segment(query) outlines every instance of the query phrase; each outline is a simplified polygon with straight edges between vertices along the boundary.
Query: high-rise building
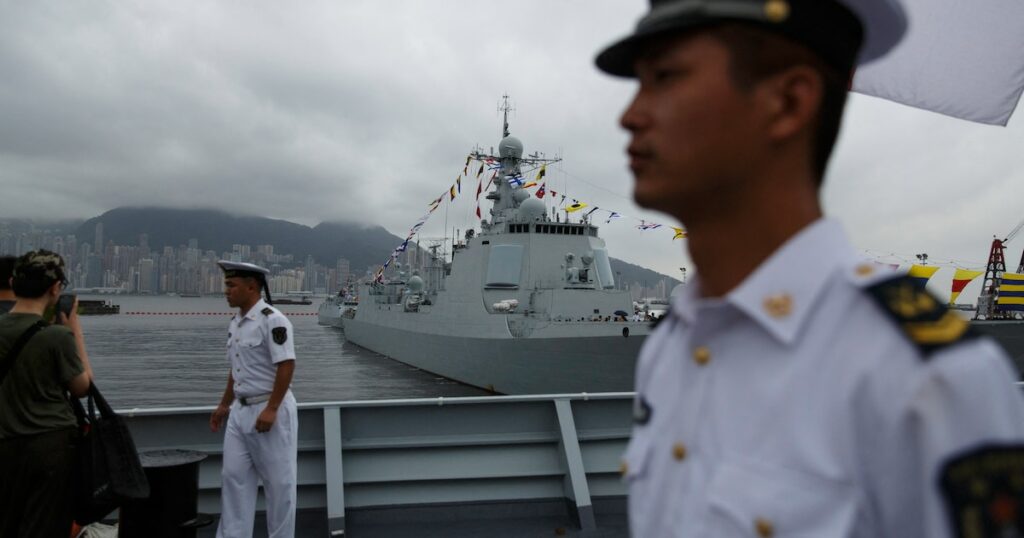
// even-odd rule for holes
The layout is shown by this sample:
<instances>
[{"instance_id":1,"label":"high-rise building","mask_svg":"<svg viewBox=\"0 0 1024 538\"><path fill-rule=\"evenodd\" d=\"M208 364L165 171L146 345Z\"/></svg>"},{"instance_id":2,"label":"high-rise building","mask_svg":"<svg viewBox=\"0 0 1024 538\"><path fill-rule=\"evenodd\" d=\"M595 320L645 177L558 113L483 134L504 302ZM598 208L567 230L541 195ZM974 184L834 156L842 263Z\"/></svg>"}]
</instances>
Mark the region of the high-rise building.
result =
<instances>
[{"instance_id":1,"label":"high-rise building","mask_svg":"<svg viewBox=\"0 0 1024 538\"><path fill-rule=\"evenodd\" d=\"M156 279L156 275L154 260L149 258L144 258L139 260L138 265L138 286L136 291L140 293L153 293L157 291L154 286Z\"/></svg>"},{"instance_id":2,"label":"high-rise building","mask_svg":"<svg viewBox=\"0 0 1024 538\"><path fill-rule=\"evenodd\" d=\"M89 254L87 259L86 268L86 287L93 288L104 287L102 261L99 255Z\"/></svg>"},{"instance_id":3,"label":"high-rise building","mask_svg":"<svg viewBox=\"0 0 1024 538\"><path fill-rule=\"evenodd\" d=\"M97 251L102 250L105 244L104 241L104 233L103 222L98 222L95 227L95 231L94 244Z\"/></svg>"}]
</instances>

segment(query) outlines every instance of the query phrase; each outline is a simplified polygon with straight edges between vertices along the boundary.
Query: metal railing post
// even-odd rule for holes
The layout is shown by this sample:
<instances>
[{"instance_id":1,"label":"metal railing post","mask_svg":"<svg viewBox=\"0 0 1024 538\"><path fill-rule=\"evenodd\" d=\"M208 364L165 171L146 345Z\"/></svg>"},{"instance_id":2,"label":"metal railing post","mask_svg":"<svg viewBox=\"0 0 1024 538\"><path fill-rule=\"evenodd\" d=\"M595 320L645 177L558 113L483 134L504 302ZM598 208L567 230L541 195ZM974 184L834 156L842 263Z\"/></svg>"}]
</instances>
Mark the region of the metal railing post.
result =
<instances>
[{"instance_id":1,"label":"metal railing post","mask_svg":"<svg viewBox=\"0 0 1024 538\"><path fill-rule=\"evenodd\" d=\"M567 497L574 503L575 513L579 527L583 530L592 530L596 528L596 523L594 513L577 434L570 401L566 399L554 399L560 430L560 440L559 445L566 464L567 474Z\"/></svg>"},{"instance_id":2,"label":"metal railing post","mask_svg":"<svg viewBox=\"0 0 1024 538\"><path fill-rule=\"evenodd\" d=\"M345 512L343 470L342 461L342 437L339 406L324 407L323 413L324 427L324 439L327 507L327 520L329 535L333 537L345 535Z\"/></svg>"}]
</instances>

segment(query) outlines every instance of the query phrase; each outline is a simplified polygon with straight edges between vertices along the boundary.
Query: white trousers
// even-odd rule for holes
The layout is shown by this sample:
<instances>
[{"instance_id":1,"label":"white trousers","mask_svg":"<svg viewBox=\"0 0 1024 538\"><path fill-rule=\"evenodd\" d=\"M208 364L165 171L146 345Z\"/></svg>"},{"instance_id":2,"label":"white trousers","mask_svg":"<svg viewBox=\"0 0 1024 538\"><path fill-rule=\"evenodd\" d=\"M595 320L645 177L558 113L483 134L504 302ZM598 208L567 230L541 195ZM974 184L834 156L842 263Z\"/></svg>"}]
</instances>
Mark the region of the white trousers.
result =
<instances>
[{"instance_id":1,"label":"white trousers","mask_svg":"<svg viewBox=\"0 0 1024 538\"><path fill-rule=\"evenodd\" d=\"M289 390L278 409L275 423L268 432L260 433L255 430L256 421L267 402L243 407L237 400L232 406L225 431L222 471L221 516L216 538L251 538L253 531L259 483L262 482L265 494L268 534L270 538L293 538L295 531L296 488L297 474L297 435L298 425L296 401Z\"/></svg>"}]
</instances>

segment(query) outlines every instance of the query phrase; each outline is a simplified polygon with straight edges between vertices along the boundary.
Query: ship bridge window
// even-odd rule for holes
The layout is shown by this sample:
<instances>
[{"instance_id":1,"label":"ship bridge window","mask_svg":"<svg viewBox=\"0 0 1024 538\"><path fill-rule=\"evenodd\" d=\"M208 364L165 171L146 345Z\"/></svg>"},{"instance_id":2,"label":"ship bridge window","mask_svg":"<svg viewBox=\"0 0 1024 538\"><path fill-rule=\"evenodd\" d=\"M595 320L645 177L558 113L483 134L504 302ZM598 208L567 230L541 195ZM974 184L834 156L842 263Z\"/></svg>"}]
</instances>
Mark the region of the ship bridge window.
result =
<instances>
[{"instance_id":1,"label":"ship bridge window","mask_svg":"<svg viewBox=\"0 0 1024 538\"><path fill-rule=\"evenodd\" d=\"M519 245L493 245L490 250L485 284L485 288L495 288L514 289L519 287L523 253L523 247Z\"/></svg>"},{"instance_id":2,"label":"ship bridge window","mask_svg":"<svg viewBox=\"0 0 1024 538\"><path fill-rule=\"evenodd\" d=\"M609 256L606 249L594 249L594 266L596 267L601 286L605 289L611 289L615 287L615 283L613 273L611 269Z\"/></svg>"}]
</instances>

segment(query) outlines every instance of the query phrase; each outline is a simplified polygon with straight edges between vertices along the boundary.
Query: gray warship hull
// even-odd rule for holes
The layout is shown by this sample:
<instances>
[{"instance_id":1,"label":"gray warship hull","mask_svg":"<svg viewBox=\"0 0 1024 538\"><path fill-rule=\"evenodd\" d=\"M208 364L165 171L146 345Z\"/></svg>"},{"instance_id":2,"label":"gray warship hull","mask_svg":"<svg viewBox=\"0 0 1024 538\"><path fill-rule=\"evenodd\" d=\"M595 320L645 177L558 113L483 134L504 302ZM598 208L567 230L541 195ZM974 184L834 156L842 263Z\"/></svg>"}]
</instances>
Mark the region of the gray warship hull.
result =
<instances>
[{"instance_id":1,"label":"gray warship hull","mask_svg":"<svg viewBox=\"0 0 1024 538\"><path fill-rule=\"evenodd\" d=\"M1006 351L1012 360L1018 372L1018 377L1024 379L1020 372L1024 372L1024 320L976 320L971 323L973 329L982 334L994 338Z\"/></svg>"},{"instance_id":2,"label":"gray warship hull","mask_svg":"<svg viewBox=\"0 0 1024 538\"><path fill-rule=\"evenodd\" d=\"M647 328L634 323L594 323L592 327L573 326L572 331L527 338L466 336L420 331L378 323L370 323L356 319L344 319L346 340L396 360L450 379L503 394L541 394L556 391L581 392L605 392L628 391L633 390L635 363ZM635 336L623 336L623 329L632 329Z\"/></svg>"}]
</instances>

